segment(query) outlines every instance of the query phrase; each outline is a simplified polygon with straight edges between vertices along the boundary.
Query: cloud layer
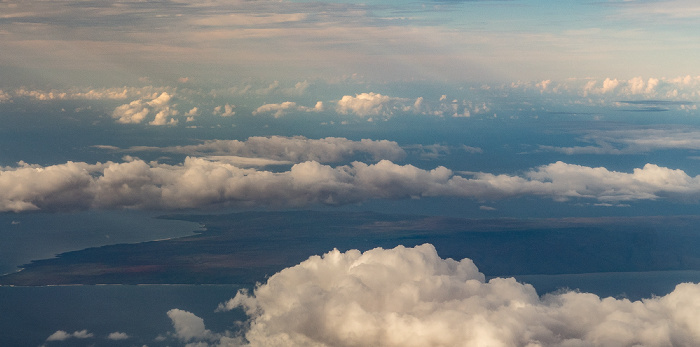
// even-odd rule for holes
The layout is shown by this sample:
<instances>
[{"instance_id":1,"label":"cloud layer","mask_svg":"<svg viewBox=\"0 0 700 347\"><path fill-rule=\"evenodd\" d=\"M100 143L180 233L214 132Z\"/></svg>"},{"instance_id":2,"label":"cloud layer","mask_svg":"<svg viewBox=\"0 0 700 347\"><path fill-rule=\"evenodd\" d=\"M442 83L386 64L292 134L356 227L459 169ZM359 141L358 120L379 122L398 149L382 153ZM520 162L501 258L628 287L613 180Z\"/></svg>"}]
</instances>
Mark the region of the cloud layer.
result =
<instances>
[{"instance_id":1,"label":"cloud layer","mask_svg":"<svg viewBox=\"0 0 700 347\"><path fill-rule=\"evenodd\" d=\"M314 204L338 205L361 202L370 199L400 199L439 196L449 196L483 200L533 195L564 201L572 199L590 199L608 203L613 202L669 198L696 203L700 197L700 176L691 177L683 171L649 164L630 173L611 171L603 167L589 167L558 162L535 168L519 176L502 174L476 173L461 176L442 166L429 170L424 170L411 165L399 165L385 159L373 165L360 162L334 167L314 161L307 161L293 165L289 171L277 172L238 167L224 160L187 157L182 164L170 165L136 159L120 163L112 162L91 164L75 162L49 166L30 165L22 162L18 167L5 167L0 170L0 211L57 210L72 210L94 208L181 209L229 206L305 207Z\"/></svg>"},{"instance_id":2,"label":"cloud layer","mask_svg":"<svg viewBox=\"0 0 700 347\"><path fill-rule=\"evenodd\" d=\"M497 278L486 281L471 260L440 259L432 245L426 244L415 248L375 249L362 253L354 249L344 253L334 250L321 256L314 256L296 266L283 270L255 289L253 295L241 290L232 300L220 305L220 311L242 307L251 319L245 337L251 346L563 346L689 346L700 339L700 328L697 324L700 310L700 284L679 284L674 291L666 296L632 302L626 299L600 298L593 294L574 292L551 294L539 297L531 285L518 283L513 278Z\"/></svg>"},{"instance_id":3,"label":"cloud layer","mask_svg":"<svg viewBox=\"0 0 700 347\"><path fill-rule=\"evenodd\" d=\"M594 143L596 145L567 147L545 146L539 146L544 150L549 150L571 155L576 154L629 154L649 152L655 150L681 149L692 150L696 150L700 149L700 131L692 128L685 127L683 128L668 128L654 129L650 128L613 130L601 131L592 131L582 137L581 140L587 142Z\"/></svg>"},{"instance_id":4,"label":"cloud layer","mask_svg":"<svg viewBox=\"0 0 700 347\"><path fill-rule=\"evenodd\" d=\"M395 141L363 139L359 141L353 141L345 138L333 137L318 139L311 139L301 136L290 137L278 136L269 137L251 137L244 141L234 140L209 140L197 145L165 147L131 147L128 151L157 151L195 155L226 156L238 156L250 158L263 158L271 160L298 163L305 161L315 161L323 163L339 162L348 160L357 155L369 155L375 161L383 159L395 161L402 160L407 154Z\"/></svg>"}]
</instances>

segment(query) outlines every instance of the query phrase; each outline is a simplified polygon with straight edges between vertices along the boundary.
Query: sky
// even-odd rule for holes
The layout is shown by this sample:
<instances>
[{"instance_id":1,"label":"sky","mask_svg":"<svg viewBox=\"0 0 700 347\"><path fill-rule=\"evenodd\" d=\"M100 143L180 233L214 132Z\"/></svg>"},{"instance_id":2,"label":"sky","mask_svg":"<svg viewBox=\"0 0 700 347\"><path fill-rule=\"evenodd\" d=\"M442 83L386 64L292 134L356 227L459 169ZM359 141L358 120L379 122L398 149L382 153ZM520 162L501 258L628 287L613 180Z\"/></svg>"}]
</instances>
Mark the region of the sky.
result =
<instances>
[{"instance_id":1,"label":"sky","mask_svg":"<svg viewBox=\"0 0 700 347\"><path fill-rule=\"evenodd\" d=\"M0 2L0 208L7 231L26 218L126 211L157 213L306 209L353 210L482 218L548 218L669 215L695 215L700 201L700 125L697 107L700 97L700 4L690 0L563 1L507 0L325 1L32 1L4 0ZM700 338L681 305L697 296L697 285L688 284L663 297L644 302L594 298L585 293L562 293L540 299L528 285L500 279L492 283L479 277L477 268L464 269L436 254L430 245L414 248L325 254L298 266L337 258L396 257L373 270L391 274L383 265L418 269L429 264L451 281L444 290L465 309L443 324L422 319L444 315L445 307L425 307L418 303L390 303L369 320L362 311L398 290L410 301L446 294L415 278L399 289L380 283L369 292L318 284L324 291L289 293L290 299L326 308L357 297L357 305L336 315L317 336L308 332L321 322L288 323L299 312L281 310L274 294L302 270L292 266L253 292L241 292L220 309L245 308L250 318L245 340L208 330L194 313L174 308L166 313L173 322L171 337L183 343L223 344L338 345L408 345L403 330L452 331L485 323L468 336L441 334L410 338L424 346L472 340L507 346L618 344L681 345ZM586 307L591 314L590 325L567 325L570 307ZM89 331L57 331L45 343L95 337ZM634 321L623 335L612 327L628 318ZM359 280L350 270L343 268L342 284ZM505 329L485 324L514 316ZM109 340L128 340L130 335L116 330ZM471 297L483 315L472 316ZM529 309L516 314L508 313L520 304ZM377 320L372 329L358 324ZM409 270L397 283L413 278Z\"/></svg>"}]
</instances>

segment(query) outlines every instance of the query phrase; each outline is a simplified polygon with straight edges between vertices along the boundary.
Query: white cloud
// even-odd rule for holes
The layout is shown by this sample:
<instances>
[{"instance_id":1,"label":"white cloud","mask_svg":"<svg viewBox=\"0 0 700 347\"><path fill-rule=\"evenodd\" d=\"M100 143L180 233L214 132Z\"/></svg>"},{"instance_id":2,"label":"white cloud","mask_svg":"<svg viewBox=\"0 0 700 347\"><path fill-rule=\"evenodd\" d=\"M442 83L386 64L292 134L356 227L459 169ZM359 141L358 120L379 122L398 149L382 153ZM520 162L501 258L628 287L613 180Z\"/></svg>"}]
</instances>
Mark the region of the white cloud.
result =
<instances>
[{"instance_id":1,"label":"white cloud","mask_svg":"<svg viewBox=\"0 0 700 347\"><path fill-rule=\"evenodd\" d=\"M187 117L185 121L190 122L194 121L195 117L200 115L200 113L198 107L194 107L188 111L185 115Z\"/></svg>"},{"instance_id":2,"label":"white cloud","mask_svg":"<svg viewBox=\"0 0 700 347\"><path fill-rule=\"evenodd\" d=\"M121 105L114 110L112 116L118 123L125 124L137 124L142 123L151 112L155 112L155 118L148 124L155 125L177 124L177 120L171 117L177 115L178 111L171 108L172 95L163 92L159 95L151 95L151 100L145 99L135 100L128 104Z\"/></svg>"},{"instance_id":3,"label":"white cloud","mask_svg":"<svg viewBox=\"0 0 700 347\"><path fill-rule=\"evenodd\" d=\"M343 114L353 113L361 117L378 116L382 116L387 117L392 115L394 110L399 109L396 102L405 102L406 99L392 97L372 92L368 93L355 94L356 96L345 95L338 101L336 111Z\"/></svg>"},{"instance_id":4,"label":"white cloud","mask_svg":"<svg viewBox=\"0 0 700 347\"><path fill-rule=\"evenodd\" d=\"M123 100L129 98L153 98L153 94L159 94L164 92L173 93L172 88L162 87L147 86L145 87L124 87L102 88L97 89L85 88L53 89L49 90L28 89L25 87L18 88L13 91L14 97L25 97L43 101L54 100Z\"/></svg>"},{"instance_id":5,"label":"white cloud","mask_svg":"<svg viewBox=\"0 0 700 347\"><path fill-rule=\"evenodd\" d=\"M7 93L2 90L0 90L0 103L10 101L12 97L11 96L11 95Z\"/></svg>"},{"instance_id":6,"label":"white cloud","mask_svg":"<svg viewBox=\"0 0 700 347\"><path fill-rule=\"evenodd\" d=\"M484 173L469 173L470 178L457 175L445 167L423 170L411 165L398 165L385 159L373 165L355 161L351 165L332 167L311 160L293 165L289 171L275 172L237 167L224 160L188 157L181 165L169 165L133 159L122 163L69 163L44 167L24 164L18 167L4 167L0 173L0 211L63 210L94 208L129 208L174 209L226 206L253 206L300 207L316 204L338 205L361 202L370 199L400 199L439 196L450 196L474 199L498 199L529 195L539 196L561 201L576 199L589 199L607 203L639 200L674 199L696 203L700 197L700 176L691 177L683 171L648 164L629 173L612 171L602 167L595 168L558 162L533 169L520 176Z\"/></svg>"},{"instance_id":7,"label":"white cloud","mask_svg":"<svg viewBox=\"0 0 700 347\"><path fill-rule=\"evenodd\" d=\"M130 338L131 337L127 334L123 332L113 332L109 334L108 333L107 339L112 340L116 340L114 341L121 340L125 340Z\"/></svg>"},{"instance_id":8,"label":"white cloud","mask_svg":"<svg viewBox=\"0 0 700 347\"><path fill-rule=\"evenodd\" d=\"M113 118L116 118L118 123L127 124L137 124L142 122L146 117L150 111L149 109L145 107L143 100L135 100L128 104L121 105L115 109L112 115Z\"/></svg>"},{"instance_id":9,"label":"white cloud","mask_svg":"<svg viewBox=\"0 0 700 347\"><path fill-rule=\"evenodd\" d=\"M235 105L231 105L227 103L223 106L217 106L212 113L214 115L219 115L223 117L229 117L235 115L236 112L232 110L236 107Z\"/></svg>"},{"instance_id":10,"label":"white cloud","mask_svg":"<svg viewBox=\"0 0 700 347\"><path fill-rule=\"evenodd\" d=\"M90 333L86 330L82 330L80 331L76 331L73 333L73 337L81 339L89 338L94 337L94 334Z\"/></svg>"},{"instance_id":11,"label":"white cloud","mask_svg":"<svg viewBox=\"0 0 700 347\"><path fill-rule=\"evenodd\" d=\"M669 295L633 302L626 299L602 298L590 293L568 292L539 296L531 285L519 283L511 278L495 278L487 281L471 260L440 259L432 245L427 244L413 248L375 249L362 253L354 249L344 253L334 250L321 256L314 256L296 266L282 270L257 287L252 295L242 290L232 299L219 306L224 310L242 307L250 317L250 324L244 335L250 346L550 346L677 346L693 345L700 337L700 327L696 324L700 316L700 285L687 283L678 285Z\"/></svg>"},{"instance_id":12,"label":"white cloud","mask_svg":"<svg viewBox=\"0 0 700 347\"><path fill-rule=\"evenodd\" d=\"M215 339L218 337L205 327L204 320L190 312L178 309L171 309L166 313L171 320L175 330L175 336L184 342L187 342L195 340L204 340Z\"/></svg>"},{"instance_id":13,"label":"white cloud","mask_svg":"<svg viewBox=\"0 0 700 347\"><path fill-rule=\"evenodd\" d=\"M48 337L45 341L64 341L71 338L84 339L90 338L94 337L94 334L90 333L86 330L76 331L72 333L68 333L62 330L58 330Z\"/></svg>"},{"instance_id":14,"label":"white cloud","mask_svg":"<svg viewBox=\"0 0 700 347\"><path fill-rule=\"evenodd\" d=\"M286 94L295 95L302 95L307 90L310 85L310 84L306 79L305 81L296 83L294 87L289 89Z\"/></svg>"},{"instance_id":15,"label":"white cloud","mask_svg":"<svg viewBox=\"0 0 700 347\"><path fill-rule=\"evenodd\" d=\"M290 111L315 112L320 112L324 110L323 102L318 101L314 107L307 107L298 105L294 102L287 101L279 104L266 104L259 107L254 111L253 110L253 115L264 113L272 113L275 118L279 118L283 116Z\"/></svg>"},{"instance_id":16,"label":"white cloud","mask_svg":"<svg viewBox=\"0 0 700 347\"><path fill-rule=\"evenodd\" d=\"M290 109L296 109L296 103L287 101L280 104L266 104L259 107L254 111L253 110L253 115L264 113L273 113L274 117L278 118L282 116Z\"/></svg>"},{"instance_id":17,"label":"white cloud","mask_svg":"<svg viewBox=\"0 0 700 347\"><path fill-rule=\"evenodd\" d=\"M581 139L582 141L595 143L595 145L585 146L564 147L546 146L540 146L540 149L554 151L571 155L576 154L626 154L643 153L655 150L674 149L700 150L700 130L685 128L678 128L652 129L648 128L601 131L593 131L585 135Z\"/></svg>"},{"instance_id":18,"label":"white cloud","mask_svg":"<svg viewBox=\"0 0 700 347\"><path fill-rule=\"evenodd\" d=\"M73 336L71 335L73 334L66 333L68 332L62 330L58 330L51 335L45 340L48 341L63 341Z\"/></svg>"},{"instance_id":19,"label":"white cloud","mask_svg":"<svg viewBox=\"0 0 700 347\"><path fill-rule=\"evenodd\" d=\"M194 107L188 111L185 115L186 116L198 116L200 114L199 111L198 107Z\"/></svg>"},{"instance_id":20,"label":"white cloud","mask_svg":"<svg viewBox=\"0 0 700 347\"><path fill-rule=\"evenodd\" d=\"M275 91L280 88L280 84L279 81L274 81L269 85L265 88L262 88L255 91L256 94L263 95L269 94Z\"/></svg>"},{"instance_id":21,"label":"white cloud","mask_svg":"<svg viewBox=\"0 0 700 347\"><path fill-rule=\"evenodd\" d=\"M344 138L330 137L319 139L311 139L301 136L290 137L276 136L269 137L250 137L246 141L230 140L209 140L197 145L181 146L159 148L155 147L133 147L127 150L132 151L158 151L180 153L191 155L239 156L253 158L263 158L280 161L297 163L310 160L325 163L346 161L359 154L369 154L374 161L385 159L395 161L402 160L406 154L402 148L394 141L363 139L359 141L354 141Z\"/></svg>"},{"instance_id":22,"label":"white cloud","mask_svg":"<svg viewBox=\"0 0 700 347\"><path fill-rule=\"evenodd\" d=\"M603 86L601 90L602 93L605 93L613 91L620 83L617 79L612 79L606 78L603 82Z\"/></svg>"}]
</instances>

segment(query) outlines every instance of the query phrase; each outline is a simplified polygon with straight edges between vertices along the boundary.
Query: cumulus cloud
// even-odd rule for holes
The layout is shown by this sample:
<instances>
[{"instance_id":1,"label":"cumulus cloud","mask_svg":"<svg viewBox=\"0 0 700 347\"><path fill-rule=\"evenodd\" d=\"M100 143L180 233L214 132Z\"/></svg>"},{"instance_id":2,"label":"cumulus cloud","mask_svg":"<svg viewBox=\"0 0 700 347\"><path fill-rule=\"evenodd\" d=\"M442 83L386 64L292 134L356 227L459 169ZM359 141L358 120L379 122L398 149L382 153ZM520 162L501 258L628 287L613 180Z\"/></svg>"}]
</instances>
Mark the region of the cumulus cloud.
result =
<instances>
[{"instance_id":1,"label":"cumulus cloud","mask_svg":"<svg viewBox=\"0 0 700 347\"><path fill-rule=\"evenodd\" d=\"M48 341L63 341L73 336L71 335L73 334L67 333L68 332L62 330L58 330L51 335L45 340Z\"/></svg>"},{"instance_id":2,"label":"cumulus cloud","mask_svg":"<svg viewBox=\"0 0 700 347\"><path fill-rule=\"evenodd\" d=\"M67 332L62 330L58 330L48 337L45 341L64 341L71 338L83 339L90 338L94 337L94 334L90 333L86 330L76 331L72 333Z\"/></svg>"},{"instance_id":3,"label":"cumulus cloud","mask_svg":"<svg viewBox=\"0 0 700 347\"><path fill-rule=\"evenodd\" d=\"M195 340L202 340L215 339L218 337L205 327L204 320L190 312L178 309L172 309L167 312L168 317L171 319L175 332L175 336L184 342L187 342Z\"/></svg>"},{"instance_id":4,"label":"cumulus cloud","mask_svg":"<svg viewBox=\"0 0 700 347\"><path fill-rule=\"evenodd\" d=\"M188 111L185 115L187 117L185 121L190 122L194 121L195 117L200 115L200 111L199 111L198 107L194 107Z\"/></svg>"},{"instance_id":5,"label":"cumulus cloud","mask_svg":"<svg viewBox=\"0 0 700 347\"><path fill-rule=\"evenodd\" d=\"M13 98L9 94L0 89L0 103L9 101Z\"/></svg>"},{"instance_id":6,"label":"cumulus cloud","mask_svg":"<svg viewBox=\"0 0 700 347\"><path fill-rule=\"evenodd\" d=\"M395 141L363 139L359 141L355 141L344 138L330 137L319 139L311 139L301 136L290 137L276 136L270 137L250 137L246 141L232 140L211 140L195 145L167 147L160 148L156 147L131 147L128 151L159 151L192 155L238 156L250 158L263 158L276 161L298 163L305 161L315 161L323 163L339 162L349 160L354 156L360 154L366 154L376 161L383 159L395 161L402 160L407 154Z\"/></svg>"},{"instance_id":7,"label":"cumulus cloud","mask_svg":"<svg viewBox=\"0 0 700 347\"><path fill-rule=\"evenodd\" d=\"M284 115L288 110L293 108L296 109L296 103L287 101L280 104L266 104L259 107L253 112L253 116L261 113L273 113L274 117L278 118Z\"/></svg>"},{"instance_id":8,"label":"cumulus cloud","mask_svg":"<svg viewBox=\"0 0 700 347\"><path fill-rule=\"evenodd\" d=\"M253 110L253 115L261 114L266 113L272 113L275 118L279 118L283 116L287 113L291 111L314 112L320 112L324 110L323 102L318 101L314 107L309 107L298 105L294 102L288 101L283 103L275 104L266 104L259 107L254 111Z\"/></svg>"},{"instance_id":9,"label":"cumulus cloud","mask_svg":"<svg viewBox=\"0 0 700 347\"><path fill-rule=\"evenodd\" d=\"M683 171L649 164L630 173L611 171L603 167L589 167L558 162L538 167L519 175L480 173L466 173L461 176L442 166L427 171L411 165L399 165L384 159L375 164L357 163L335 167L311 161L294 164L289 171L276 172L238 167L228 162L209 158L187 157L182 164L170 165L133 159L122 163L109 162L92 164L71 162L44 167L22 163L19 167L4 167L0 172L0 211L57 210L71 210L91 208L120 208L177 209L223 206L242 206L302 207L317 204L337 205L361 202L370 199L400 199L439 196L449 196L483 200L533 195L564 201L575 199L590 199L608 203L613 202L670 198L695 203L700 197L700 176L691 177Z\"/></svg>"},{"instance_id":10,"label":"cumulus cloud","mask_svg":"<svg viewBox=\"0 0 700 347\"><path fill-rule=\"evenodd\" d=\"M700 285L687 283L678 285L669 295L633 302L626 299L601 298L593 294L570 291L539 296L531 285L520 283L512 278L495 278L487 281L470 259L457 260L440 258L432 245L425 244L412 248L398 247L387 250L379 248L363 252L351 250L344 253L334 250L321 256L313 256L298 265L282 270L257 287L252 294L242 290L228 302L220 304L219 310L243 309L251 319L244 335L250 346L668 346L691 345L700 338L700 329L696 323L700 309Z\"/></svg>"},{"instance_id":11,"label":"cumulus cloud","mask_svg":"<svg viewBox=\"0 0 700 347\"><path fill-rule=\"evenodd\" d=\"M109 334L108 333L107 339L116 341L129 339L130 337L129 335L123 332L113 332Z\"/></svg>"},{"instance_id":12,"label":"cumulus cloud","mask_svg":"<svg viewBox=\"0 0 700 347\"><path fill-rule=\"evenodd\" d=\"M628 79L622 79L610 77L601 80L593 79L569 79L562 81L547 80L536 82L516 82L509 85L483 86L482 90L506 91L515 92L537 92L526 94L531 98L541 98L541 94L557 94L563 100L577 104L603 105L608 104L613 104L621 99L646 100L700 101L700 93L697 89L700 85L700 76L687 76L669 78L665 77L645 77L639 76ZM689 105L679 104L678 109L686 109Z\"/></svg>"},{"instance_id":13,"label":"cumulus cloud","mask_svg":"<svg viewBox=\"0 0 700 347\"><path fill-rule=\"evenodd\" d=\"M310 85L310 83L306 80L301 82L297 82L293 88L290 88L286 90L286 94L293 95L302 95L307 90Z\"/></svg>"},{"instance_id":14,"label":"cumulus cloud","mask_svg":"<svg viewBox=\"0 0 700 347\"><path fill-rule=\"evenodd\" d=\"M222 117L229 117L234 116L236 112L232 110L236 107L235 105L231 105L227 103L226 105L220 106L215 107L213 112L211 113L214 115L218 115Z\"/></svg>"},{"instance_id":15,"label":"cumulus cloud","mask_svg":"<svg viewBox=\"0 0 700 347\"><path fill-rule=\"evenodd\" d=\"M396 104L406 102L407 99L392 97L372 92L357 94L355 96L347 95L343 96L337 103L336 111L342 114L347 114L352 113L361 117L382 116L387 117L392 115L394 111L402 108L402 106Z\"/></svg>"},{"instance_id":16,"label":"cumulus cloud","mask_svg":"<svg viewBox=\"0 0 700 347\"><path fill-rule=\"evenodd\" d=\"M159 95L153 95L151 100L145 99L141 99L133 101L131 103L122 105L118 107L113 111L112 116L118 123L125 124L137 124L142 123L152 112L156 114L153 119L149 124L156 125L177 124L177 120L171 117L177 115L179 111L172 109L171 100L173 95L163 92Z\"/></svg>"},{"instance_id":17,"label":"cumulus cloud","mask_svg":"<svg viewBox=\"0 0 700 347\"><path fill-rule=\"evenodd\" d=\"M446 96L444 95L439 98L438 102L429 101L422 97L417 97L415 100L406 98L393 97L371 92L367 93L356 94L355 96L345 95L337 102L336 111L341 114L352 114L372 120L376 117L386 119L398 112L442 117L449 114L455 117L469 117L472 112L479 113L489 109L483 103L483 110L480 105L465 101L459 102L458 100L446 101Z\"/></svg>"}]
</instances>

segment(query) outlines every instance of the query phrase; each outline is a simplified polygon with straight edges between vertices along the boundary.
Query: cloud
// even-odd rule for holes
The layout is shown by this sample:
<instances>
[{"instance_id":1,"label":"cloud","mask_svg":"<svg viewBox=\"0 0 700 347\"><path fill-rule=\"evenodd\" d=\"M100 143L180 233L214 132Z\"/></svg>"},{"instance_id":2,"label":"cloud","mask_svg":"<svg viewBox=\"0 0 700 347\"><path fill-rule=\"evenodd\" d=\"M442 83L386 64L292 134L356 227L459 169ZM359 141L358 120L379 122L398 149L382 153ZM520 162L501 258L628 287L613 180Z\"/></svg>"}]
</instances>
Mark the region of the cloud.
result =
<instances>
[{"instance_id":1,"label":"cloud","mask_svg":"<svg viewBox=\"0 0 700 347\"><path fill-rule=\"evenodd\" d=\"M73 336L71 335L73 334L66 333L68 332L62 330L58 330L51 335L45 340L48 341L63 341Z\"/></svg>"},{"instance_id":2,"label":"cloud","mask_svg":"<svg viewBox=\"0 0 700 347\"><path fill-rule=\"evenodd\" d=\"M157 151L177 153L192 155L238 156L252 158L262 158L285 162L299 163L305 161L314 161L325 163L347 161L358 155L367 154L375 161L386 159L394 161L402 160L407 154L395 141L363 139L359 141L353 141L345 138L331 137L319 139L311 139L301 136L290 137L276 136L268 137L250 137L246 141L232 140L209 140L197 145L166 147L132 147L127 151ZM116 147L102 146L107 149L116 149Z\"/></svg>"},{"instance_id":3,"label":"cloud","mask_svg":"<svg viewBox=\"0 0 700 347\"><path fill-rule=\"evenodd\" d=\"M5 102L11 101L12 98L11 95L7 93L2 90L0 90L0 103Z\"/></svg>"},{"instance_id":4,"label":"cloud","mask_svg":"<svg viewBox=\"0 0 700 347\"><path fill-rule=\"evenodd\" d=\"M687 75L673 78L661 77L646 77L639 76L628 79L623 79L608 77L602 80L594 79L579 79L573 78L561 81L547 80L539 82L514 82L507 86L503 85L485 85L482 90L504 91L524 93L529 98L545 101L541 95L557 95L560 103L585 104L595 106L608 105L619 106L619 99L626 99L633 102L658 101L680 102L666 105L673 106L679 110L695 109L695 103L700 99L700 95L697 91L700 86L700 76L693 76Z\"/></svg>"},{"instance_id":5,"label":"cloud","mask_svg":"<svg viewBox=\"0 0 700 347\"><path fill-rule=\"evenodd\" d=\"M200 114L198 107L194 107L188 111L185 115L187 117L185 121L190 122L194 121L195 117L199 116Z\"/></svg>"},{"instance_id":6,"label":"cloud","mask_svg":"<svg viewBox=\"0 0 700 347\"><path fill-rule=\"evenodd\" d=\"M565 201L576 199L588 199L606 203L641 200L671 199L696 203L700 197L700 176L691 177L683 171L648 164L629 173L612 171L602 167L589 167L558 162L538 167L519 175L480 173L467 173L461 176L442 166L427 171L411 165L398 165L385 159L373 164L354 162L349 165L332 167L312 160L296 164L287 171L276 172L237 167L223 159L187 157L182 164L170 165L133 159L120 163L111 162L91 164L70 162L46 167L21 163L19 167L5 167L0 172L0 211L63 210L132 208L141 209L181 209L232 206L303 207L316 204L338 205L362 202L371 199L399 199L444 196L483 200L508 198L530 195Z\"/></svg>"},{"instance_id":7,"label":"cloud","mask_svg":"<svg viewBox=\"0 0 700 347\"><path fill-rule=\"evenodd\" d=\"M344 253L334 250L321 256L313 256L298 265L282 270L257 287L252 295L243 289L235 297L219 306L220 310L243 309L251 319L244 335L250 346L559 346L656 346L691 345L700 338L700 329L696 323L700 313L700 284L680 284L669 295L633 302L626 299L601 298L593 294L570 291L539 296L531 285L519 283L512 278L495 278L487 281L470 259L441 259L431 244L425 244L413 248L375 249L363 252L351 250Z\"/></svg>"},{"instance_id":8,"label":"cloud","mask_svg":"<svg viewBox=\"0 0 700 347\"><path fill-rule=\"evenodd\" d=\"M684 127L682 128L658 128L654 129L648 128L599 131L592 131L582 136L581 141L594 143L596 145L586 146L563 147L547 146L540 146L542 150L554 151L570 155L581 154L627 154L644 153L656 150L667 150L671 149L686 150L700 150L700 131ZM645 102L644 105L653 104L658 106L658 102ZM659 103L663 105L668 103Z\"/></svg>"},{"instance_id":9,"label":"cloud","mask_svg":"<svg viewBox=\"0 0 700 347\"><path fill-rule=\"evenodd\" d=\"M392 97L372 92L368 93L362 93L355 96L346 95L341 98L337 103L336 111L343 114L353 113L361 117L378 116L382 116L387 117L392 115L394 111L400 109L397 105L398 102L405 102L406 99Z\"/></svg>"},{"instance_id":10,"label":"cloud","mask_svg":"<svg viewBox=\"0 0 700 347\"><path fill-rule=\"evenodd\" d=\"M172 323L175 330L174 334L171 333L167 335L173 336L186 344L187 347L230 347L243 346L245 343L241 337L231 337L228 332L222 334L214 333L205 327L203 319L188 311L177 309L172 309L166 312ZM155 341L166 341L167 337L160 335Z\"/></svg>"},{"instance_id":11,"label":"cloud","mask_svg":"<svg viewBox=\"0 0 700 347\"><path fill-rule=\"evenodd\" d=\"M178 111L171 108L172 95L163 92L158 96L153 95L151 100L145 99L135 100L128 104L121 105L114 110L111 118L115 118L118 123L125 124L137 124L142 123L151 112L155 112L155 116L149 125L170 125L177 124L177 120L169 117L177 115Z\"/></svg>"},{"instance_id":12,"label":"cloud","mask_svg":"<svg viewBox=\"0 0 700 347\"><path fill-rule=\"evenodd\" d=\"M175 336L184 342L188 342L194 340L200 340L217 339L216 335L209 330L205 328L204 320L190 312L178 309L171 309L166 313L171 320L175 330Z\"/></svg>"},{"instance_id":13,"label":"cloud","mask_svg":"<svg viewBox=\"0 0 700 347\"><path fill-rule=\"evenodd\" d=\"M371 92L358 94L354 96L346 95L336 102L336 112L343 114L353 114L373 120L372 116L386 119L392 116L397 112L443 117L446 114L450 114L454 117L470 117L470 107L477 113L484 111L478 105L476 106L471 102L464 101L460 104L456 99L449 102L445 102L446 96L442 95L436 105L422 97L418 97L414 100L407 98L392 97L376 93Z\"/></svg>"},{"instance_id":14,"label":"cloud","mask_svg":"<svg viewBox=\"0 0 700 347\"><path fill-rule=\"evenodd\" d=\"M131 337L127 334L123 332L113 332L109 334L108 333L107 339L112 340L118 341L119 340L125 340L130 338Z\"/></svg>"},{"instance_id":15,"label":"cloud","mask_svg":"<svg viewBox=\"0 0 700 347\"><path fill-rule=\"evenodd\" d=\"M172 89L167 87L159 87L147 86L145 87L124 87L102 88L93 89L89 88L76 88L43 90L37 89L28 89L25 87L21 87L14 90L12 97L16 97L31 98L42 101L57 100L122 100L135 97L144 98L153 98L154 93L159 94L163 92L173 93ZM10 92L5 94L10 97Z\"/></svg>"},{"instance_id":16,"label":"cloud","mask_svg":"<svg viewBox=\"0 0 700 347\"><path fill-rule=\"evenodd\" d=\"M275 91L280 88L280 82L276 80L273 82L265 88L262 88L255 91L256 94L263 95L269 94Z\"/></svg>"},{"instance_id":17,"label":"cloud","mask_svg":"<svg viewBox=\"0 0 700 347\"><path fill-rule=\"evenodd\" d=\"M227 103L223 106L217 106L212 113L214 115L219 115L223 117L229 117L235 115L236 112L232 110L236 107L235 105L231 105Z\"/></svg>"},{"instance_id":18,"label":"cloud","mask_svg":"<svg viewBox=\"0 0 700 347\"><path fill-rule=\"evenodd\" d=\"M415 145L403 146L408 150L417 154L420 158L425 159L435 159L449 154L451 149L447 146L437 144L429 145L419 145Z\"/></svg>"},{"instance_id":19,"label":"cloud","mask_svg":"<svg viewBox=\"0 0 700 347\"><path fill-rule=\"evenodd\" d=\"M62 330L58 330L48 337L45 341L64 341L71 338L83 339L90 338L94 337L94 334L90 333L86 330L76 331L72 333L68 333Z\"/></svg>"},{"instance_id":20,"label":"cloud","mask_svg":"<svg viewBox=\"0 0 700 347\"><path fill-rule=\"evenodd\" d=\"M469 153L476 154L478 153L479 154L483 153L483 149L479 147L474 147L470 146L462 145L462 147L460 148Z\"/></svg>"},{"instance_id":21,"label":"cloud","mask_svg":"<svg viewBox=\"0 0 700 347\"><path fill-rule=\"evenodd\" d=\"M259 107L254 111L253 110L253 115L264 113L272 113L275 118L279 118L283 116L288 112L293 110L306 111L321 111L323 108L323 103L319 101L320 102L316 104L317 108L310 108L299 106L294 102L287 101L279 104L266 104Z\"/></svg>"}]
</instances>

